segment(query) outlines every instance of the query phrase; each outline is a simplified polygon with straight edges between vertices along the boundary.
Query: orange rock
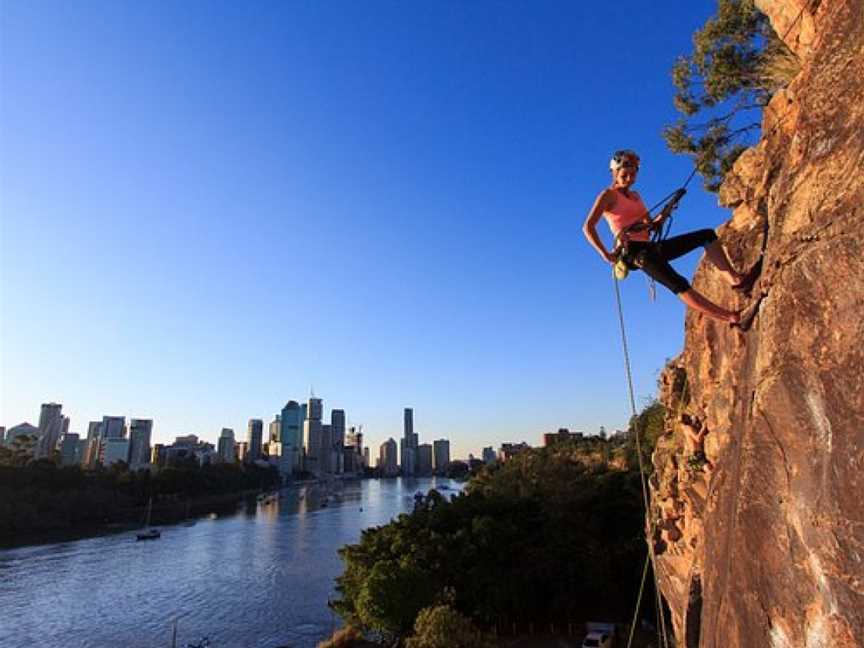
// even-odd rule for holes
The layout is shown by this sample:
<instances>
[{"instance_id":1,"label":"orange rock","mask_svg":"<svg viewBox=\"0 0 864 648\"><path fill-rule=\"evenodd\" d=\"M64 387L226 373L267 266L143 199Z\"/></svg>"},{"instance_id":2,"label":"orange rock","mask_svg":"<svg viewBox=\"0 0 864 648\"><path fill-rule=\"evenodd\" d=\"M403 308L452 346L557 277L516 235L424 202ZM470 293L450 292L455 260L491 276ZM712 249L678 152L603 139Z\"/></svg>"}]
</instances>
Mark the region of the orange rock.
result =
<instances>
[{"instance_id":1,"label":"orange rock","mask_svg":"<svg viewBox=\"0 0 864 648\"><path fill-rule=\"evenodd\" d=\"M735 208L731 221L719 230L737 267L747 269L765 250L763 272L754 290L765 296L759 315L746 337L694 313L686 315L684 352L663 372L660 396L669 411L671 435L659 438L655 454L656 484L684 507L684 540L657 558L659 584L671 611L679 646L706 648L805 646L858 647L864 636L864 0L811 1L791 29L806 0L756 0L781 34L788 28L787 44L802 58L802 70L787 90L774 97L764 116L763 140L741 156L720 192L722 204ZM704 446L715 467L710 478L699 477L697 490L687 473L683 431L673 420L683 405L710 430ZM706 294L728 299L728 288L712 267L702 263L693 283ZM656 515L661 515L661 503L655 494Z\"/></svg>"}]
</instances>

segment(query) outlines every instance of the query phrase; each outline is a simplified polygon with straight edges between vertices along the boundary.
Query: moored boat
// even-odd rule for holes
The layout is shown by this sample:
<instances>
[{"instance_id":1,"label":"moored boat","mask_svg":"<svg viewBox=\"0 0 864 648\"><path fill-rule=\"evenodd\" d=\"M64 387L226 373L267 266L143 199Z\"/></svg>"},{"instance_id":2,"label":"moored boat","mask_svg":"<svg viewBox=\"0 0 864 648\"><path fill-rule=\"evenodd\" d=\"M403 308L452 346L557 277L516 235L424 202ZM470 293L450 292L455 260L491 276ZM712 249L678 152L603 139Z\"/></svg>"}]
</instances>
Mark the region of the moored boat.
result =
<instances>
[{"instance_id":1,"label":"moored boat","mask_svg":"<svg viewBox=\"0 0 864 648\"><path fill-rule=\"evenodd\" d=\"M143 529L142 531L136 534L137 541L159 539L161 536L161 531L157 528L150 527L150 523L152 510L152 496L148 501L148 506Z\"/></svg>"}]
</instances>

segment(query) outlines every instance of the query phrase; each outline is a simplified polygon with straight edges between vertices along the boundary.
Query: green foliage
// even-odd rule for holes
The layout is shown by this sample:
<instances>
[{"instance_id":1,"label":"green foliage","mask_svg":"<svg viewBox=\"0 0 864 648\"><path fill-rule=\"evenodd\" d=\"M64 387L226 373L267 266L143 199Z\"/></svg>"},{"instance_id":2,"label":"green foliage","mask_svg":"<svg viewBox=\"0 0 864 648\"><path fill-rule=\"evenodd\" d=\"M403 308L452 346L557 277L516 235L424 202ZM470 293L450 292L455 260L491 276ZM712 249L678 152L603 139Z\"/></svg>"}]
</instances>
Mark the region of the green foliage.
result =
<instances>
[{"instance_id":1,"label":"green foliage","mask_svg":"<svg viewBox=\"0 0 864 648\"><path fill-rule=\"evenodd\" d=\"M484 633L476 628L470 619L447 605L439 605L421 610L417 617L414 627L414 634L406 643L407 648L491 648L495 645Z\"/></svg>"},{"instance_id":2,"label":"green foliage","mask_svg":"<svg viewBox=\"0 0 864 648\"><path fill-rule=\"evenodd\" d=\"M631 419L628 434L628 442L626 448L626 455L628 464L633 470L638 470L639 464L636 441L637 435L642 452L643 466L649 474L653 469L651 459L657 440L665 431L665 425L666 409L660 401L654 399L647 404L640 413Z\"/></svg>"},{"instance_id":3,"label":"green foliage","mask_svg":"<svg viewBox=\"0 0 864 648\"><path fill-rule=\"evenodd\" d=\"M356 610L361 623L386 635L401 636L409 631L418 613L433 594L428 587L430 576L413 561L382 560L375 563L364 581L357 600Z\"/></svg>"},{"instance_id":4,"label":"green foliage","mask_svg":"<svg viewBox=\"0 0 864 648\"><path fill-rule=\"evenodd\" d=\"M359 630L352 626L346 626L334 632L332 636L328 639L318 643L317 648L351 648L368 645L363 639L362 634Z\"/></svg>"},{"instance_id":5,"label":"green foliage","mask_svg":"<svg viewBox=\"0 0 864 648\"><path fill-rule=\"evenodd\" d=\"M0 466L21 467L27 465L32 459L38 440L36 436L32 435L19 435L14 437L9 445L0 445Z\"/></svg>"},{"instance_id":6,"label":"green foliage","mask_svg":"<svg viewBox=\"0 0 864 648\"><path fill-rule=\"evenodd\" d=\"M60 467L51 461L40 460L23 465L0 465L0 538L3 544L16 544L36 538L43 534L54 534L109 524L140 522L144 505L150 497L154 498L154 521L171 520L185 513L187 500L208 496L231 494L254 489L276 487L280 481L276 468L220 464L198 468L166 468L154 474L145 471L131 472L118 464L106 470L83 471L78 467Z\"/></svg>"},{"instance_id":7,"label":"green foliage","mask_svg":"<svg viewBox=\"0 0 864 648\"><path fill-rule=\"evenodd\" d=\"M445 475L449 478L457 480L463 480L468 478L470 470L468 464L462 461L454 460L448 464L445 471Z\"/></svg>"},{"instance_id":8,"label":"green foliage","mask_svg":"<svg viewBox=\"0 0 864 648\"><path fill-rule=\"evenodd\" d=\"M625 461L629 438L619 435L607 440L594 437L531 450L484 468L468 482L465 492L449 500L432 490L410 514L402 515L387 525L364 530L359 543L339 550L345 566L336 584L341 597L333 606L346 621L394 642L407 636L421 609L432 608L415 632L416 641L435 640L439 619L456 613L483 628L501 624L574 620L600 616L626 617L632 602L629 593L636 590L644 555L644 545L639 473ZM450 612L438 609L445 604Z\"/></svg>"},{"instance_id":9,"label":"green foliage","mask_svg":"<svg viewBox=\"0 0 864 648\"><path fill-rule=\"evenodd\" d=\"M670 151L692 155L707 190L715 192L741 152L754 140L759 130L761 109L766 105L772 94L789 82L798 70L797 59L776 35L766 16L755 7L753 0L719 0L717 13L693 37L694 48L691 56L681 56L672 67L672 79L677 91L673 103L682 117L665 129L663 134ZM698 114L702 122L694 120Z\"/></svg>"}]
</instances>

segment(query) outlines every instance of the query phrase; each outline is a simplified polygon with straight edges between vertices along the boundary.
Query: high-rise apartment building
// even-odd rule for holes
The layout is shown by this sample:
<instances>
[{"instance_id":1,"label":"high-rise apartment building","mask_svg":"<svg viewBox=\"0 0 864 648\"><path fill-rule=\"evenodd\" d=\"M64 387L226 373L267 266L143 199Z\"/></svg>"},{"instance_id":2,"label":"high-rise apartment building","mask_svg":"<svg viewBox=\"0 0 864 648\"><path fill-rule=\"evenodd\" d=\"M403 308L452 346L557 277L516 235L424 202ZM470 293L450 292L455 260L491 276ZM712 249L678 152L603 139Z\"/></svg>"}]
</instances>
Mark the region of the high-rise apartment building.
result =
<instances>
[{"instance_id":1,"label":"high-rise apartment building","mask_svg":"<svg viewBox=\"0 0 864 648\"><path fill-rule=\"evenodd\" d=\"M335 473L335 451L333 445L333 432L331 424L322 424L321 428L320 445L318 457L318 468L321 473L330 474Z\"/></svg>"},{"instance_id":2,"label":"high-rise apartment building","mask_svg":"<svg viewBox=\"0 0 864 648\"><path fill-rule=\"evenodd\" d=\"M403 419L404 420L403 427L404 438L409 438L413 433L413 408L404 408Z\"/></svg>"},{"instance_id":3,"label":"high-rise apartment building","mask_svg":"<svg viewBox=\"0 0 864 648\"><path fill-rule=\"evenodd\" d=\"M38 440L35 452L34 458L51 457L63 433L64 422L64 418L62 414L62 405L55 403L42 404L41 409L38 430Z\"/></svg>"},{"instance_id":4,"label":"high-rise apartment building","mask_svg":"<svg viewBox=\"0 0 864 648\"><path fill-rule=\"evenodd\" d=\"M449 440L445 439L434 440L433 447L433 469L436 474L443 474L449 465L450 461L450 453Z\"/></svg>"},{"instance_id":5,"label":"high-rise apartment building","mask_svg":"<svg viewBox=\"0 0 864 648\"><path fill-rule=\"evenodd\" d=\"M300 406L295 400L290 400L281 411L281 439L283 460L287 454L287 460L290 464L290 472L296 472L300 471L303 445L303 429L305 406Z\"/></svg>"},{"instance_id":6,"label":"high-rise apartment building","mask_svg":"<svg viewBox=\"0 0 864 648\"><path fill-rule=\"evenodd\" d=\"M271 421L268 427L269 435L268 441L271 443L281 443L281 416L277 414L272 422Z\"/></svg>"},{"instance_id":7,"label":"high-rise apartment building","mask_svg":"<svg viewBox=\"0 0 864 648\"><path fill-rule=\"evenodd\" d=\"M490 446L491 447L484 447L482 450L482 459L485 464L490 464L496 460L496 454L494 448Z\"/></svg>"},{"instance_id":8,"label":"high-rise apartment building","mask_svg":"<svg viewBox=\"0 0 864 648\"><path fill-rule=\"evenodd\" d=\"M281 437L280 441L284 445L297 449L302 448L304 414L303 409L296 401L290 400L281 411Z\"/></svg>"},{"instance_id":9,"label":"high-rise apartment building","mask_svg":"<svg viewBox=\"0 0 864 648\"><path fill-rule=\"evenodd\" d=\"M379 447L379 456L378 467L382 476L389 477L397 476L399 468L397 464L397 445L395 440L390 438Z\"/></svg>"},{"instance_id":10,"label":"high-rise apartment building","mask_svg":"<svg viewBox=\"0 0 864 648\"><path fill-rule=\"evenodd\" d=\"M313 473L317 473L321 471L321 446L322 426L323 404L321 400L313 397L309 399L307 406L307 417L304 421L303 436L304 456L304 466L306 470Z\"/></svg>"},{"instance_id":11,"label":"high-rise apartment building","mask_svg":"<svg viewBox=\"0 0 864 648\"><path fill-rule=\"evenodd\" d=\"M102 443L100 437L98 436L86 440L86 446L82 458L82 467L89 469L94 469L101 460Z\"/></svg>"},{"instance_id":12,"label":"high-rise apartment building","mask_svg":"<svg viewBox=\"0 0 864 648\"><path fill-rule=\"evenodd\" d=\"M344 471L344 450L346 431L346 416L344 410L340 409L333 409L331 414L332 444L331 445L333 456L332 472L336 474L342 474Z\"/></svg>"},{"instance_id":13,"label":"high-rise apartment building","mask_svg":"<svg viewBox=\"0 0 864 648\"><path fill-rule=\"evenodd\" d=\"M323 420L323 402L321 398L310 397L307 406L307 418L313 420Z\"/></svg>"},{"instance_id":14,"label":"high-rise apartment building","mask_svg":"<svg viewBox=\"0 0 864 648\"><path fill-rule=\"evenodd\" d=\"M126 432L125 417L121 416L104 416L100 428L100 433L103 440L108 439L119 439L126 438Z\"/></svg>"},{"instance_id":15,"label":"high-rise apartment building","mask_svg":"<svg viewBox=\"0 0 864 648\"><path fill-rule=\"evenodd\" d=\"M70 466L79 464L81 458L79 452L79 435L74 433L67 433L62 438L60 444L60 455L61 465L66 466Z\"/></svg>"},{"instance_id":16,"label":"high-rise apartment building","mask_svg":"<svg viewBox=\"0 0 864 648\"><path fill-rule=\"evenodd\" d=\"M108 465L105 453L108 440L128 440L125 419L123 416L104 416L99 429L100 434L98 455L98 459L104 467ZM112 463L118 460L128 463L128 443L125 458L118 459L122 454L121 446L114 446L114 454Z\"/></svg>"},{"instance_id":17,"label":"high-rise apartment building","mask_svg":"<svg viewBox=\"0 0 864 648\"><path fill-rule=\"evenodd\" d=\"M351 427L346 435L346 439L344 447L345 459L345 472L361 473L368 464L368 448L364 448L363 443L364 436L362 432L362 426L358 427Z\"/></svg>"},{"instance_id":18,"label":"high-rise apartment building","mask_svg":"<svg viewBox=\"0 0 864 648\"><path fill-rule=\"evenodd\" d=\"M91 421L88 425L87 440L90 441L101 437L101 429L102 421Z\"/></svg>"},{"instance_id":19,"label":"high-rise apartment building","mask_svg":"<svg viewBox=\"0 0 864 648\"><path fill-rule=\"evenodd\" d=\"M151 442L153 422L152 419L137 419L133 418L130 422L130 431L129 438L130 442L129 465L132 470L137 470L145 467L150 464L151 456Z\"/></svg>"},{"instance_id":20,"label":"high-rise apartment building","mask_svg":"<svg viewBox=\"0 0 864 648\"><path fill-rule=\"evenodd\" d=\"M129 463L129 458L130 444L129 439L112 437L104 440L102 446L102 462L103 466L108 467L115 463L120 462Z\"/></svg>"},{"instance_id":21,"label":"high-rise apartment building","mask_svg":"<svg viewBox=\"0 0 864 648\"><path fill-rule=\"evenodd\" d=\"M235 463L235 438L233 429L229 428L223 428L221 431L217 446L217 453L220 461L227 463Z\"/></svg>"},{"instance_id":22,"label":"high-rise apartment building","mask_svg":"<svg viewBox=\"0 0 864 648\"><path fill-rule=\"evenodd\" d=\"M433 458L433 445L426 443L428 444L420 444L417 449L417 475L422 476L429 476L433 474L433 469L434 465Z\"/></svg>"},{"instance_id":23,"label":"high-rise apartment building","mask_svg":"<svg viewBox=\"0 0 864 648\"><path fill-rule=\"evenodd\" d=\"M413 408L405 408L404 412L403 437L400 441L400 453L402 474L407 476L414 475L417 469L417 461L418 435L414 433L413 418Z\"/></svg>"},{"instance_id":24,"label":"high-rise apartment building","mask_svg":"<svg viewBox=\"0 0 864 648\"><path fill-rule=\"evenodd\" d=\"M261 459L262 455L263 429L263 421L260 419L250 419L248 423L247 438L247 450L245 454L245 462L253 462Z\"/></svg>"}]
</instances>

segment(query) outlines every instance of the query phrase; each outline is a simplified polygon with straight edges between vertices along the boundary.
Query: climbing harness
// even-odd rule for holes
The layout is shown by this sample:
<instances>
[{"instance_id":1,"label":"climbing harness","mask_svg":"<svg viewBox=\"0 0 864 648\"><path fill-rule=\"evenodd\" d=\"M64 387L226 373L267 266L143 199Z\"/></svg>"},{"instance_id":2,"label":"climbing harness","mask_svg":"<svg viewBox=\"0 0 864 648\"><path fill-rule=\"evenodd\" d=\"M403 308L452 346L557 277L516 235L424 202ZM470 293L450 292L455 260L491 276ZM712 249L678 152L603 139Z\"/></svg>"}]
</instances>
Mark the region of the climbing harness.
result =
<instances>
[{"instance_id":1,"label":"climbing harness","mask_svg":"<svg viewBox=\"0 0 864 648\"><path fill-rule=\"evenodd\" d=\"M615 278L620 281L626 279L631 269L637 269L642 266L639 257L628 259L627 243L629 235L639 231L652 230L651 240L655 243L661 242L667 238L672 226L672 213L677 207L680 201L686 193L686 188L698 170L694 168L682 186L669 194L649 209L647 213L650 219L652 213L662 204L669 213L664 222L658 227L652 223L638 222L622 229L616 234L612 254L617 257L613 267Z\"/></svg>"}]
</instances>

